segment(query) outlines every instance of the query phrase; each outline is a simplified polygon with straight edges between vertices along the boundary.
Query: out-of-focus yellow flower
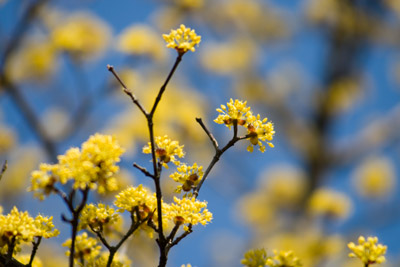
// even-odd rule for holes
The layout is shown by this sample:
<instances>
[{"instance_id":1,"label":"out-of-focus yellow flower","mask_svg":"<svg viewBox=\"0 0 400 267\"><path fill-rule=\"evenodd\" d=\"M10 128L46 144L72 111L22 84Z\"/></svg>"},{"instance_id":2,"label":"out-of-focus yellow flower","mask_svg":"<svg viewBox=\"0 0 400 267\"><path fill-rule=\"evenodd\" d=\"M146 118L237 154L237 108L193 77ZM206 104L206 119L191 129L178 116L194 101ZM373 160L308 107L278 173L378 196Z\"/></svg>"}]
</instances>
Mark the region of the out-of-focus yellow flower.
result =
<instances>
[{"instance_id":1,"label":"out-of-focus yellow flower","mask_svg":"<svg viewBox=\"0 0 400 267\"><path fill-rule=\"evenodd\" d=\"M174 5L178 8L187 9L197 9L203 7L204 3L205 0L175 0L173 1Z\"/></svg>"},{"instance_id":2,"label":"out-of-focus yellow flower","mask_svg":"<svg viewBox=\"0 0 400 267\"><path fill-rule=\"evenodd\" d=\"M63 139L68 131L68 126L71 122L67 112L59 107L50 107L44 112L42 120L43 124L43 125L48 136L50 138L55 141L58 141Z\"/></svg>"},{"instance_id":3,"label":"out-of-focus yellow flower","mask_svg":"<svg viewBox=\"0 0 400 267\"><path fill-rule=\"evenodd\" d=\"M120 156L124 151L119 145L114 137L106 135L96 134L90 137L82 146L81 150L78 148L72 148L67 151L65 155L58 156L59 163L54 165L46 164L40 164L40 170L32 172L31 185L27 190L34 191L34 195L42 200L46 196L53 192L55 183L58 182L65 184L70 180L74 180L73 189L83 189L89 188L94 190L97 189L98 193L102 194L108 191L114 191L118 189L114 175L119 169L116 163L120 161Z\"/></svg>"},{"instance_id":4,"label":"out-of-focus yellow flower","mask_svg":"<svg viewBox=\"0 0 400 267\"><path fill-rule=\"evenodd\" d=\"M21 263L26 265L28 264L30 260L31 254L19 254L14 257L14 258ZM42 263L41 259L37 256L36 255L32 263L31 267L42 267L43 265L43 261Z\"/></svg>"},{"instance_id":5,"label":"out-of-focus yellow flower","mask_svg":"<svg viewBox=\"0 0 400 267\"><path fill-rule=\"evenodd\" d=\"M39 215L35 218L30 217L27 211L23 212L20 211L14 206L10 213L6 215L0 214L0 252L7 252L8 246L12 244L13 240L14 240L16 246L15 250L19 253L21 243L24 242L28 243L33 242L35 237L40 237L49 238L57 236L60 232L54 228L54 225L52 221L53 217L44 217Z\"/></svg>"},{"instance_id":6,"label":"out-of-focus yellow flower","mask_svg":"<svg viewBox=\"0 0 400 267\"><path fill-rule=\"evenodd\" d=\"M210 222L211 222L212 218L212 213L207 210L207 202L202 202L193 198L184 198L180 199L174 196L174 203L170 204L170 209L167 211L165 216L169 219L173 221L175 225L188 224L195 225L200 224L205 225ZM183 226L185 231L188 229L187 226Z\"/></svg>"},{"instance_id":7,"label":"out-of-focus yellow flower","mask_svg":"<svg viewBox=\"0 0 400 267\"><path fill-rule=\"evenodd\" d=\"M335 218L339 218L343 219L348 217L352 209L352 203L350 198L344 194L340 192L325 188L319 188L312 194L309 200L308 207L311 214L319 216L326 216Z\"/></svg>"},{"instance_id":8,"label":"out-of-focus yellow flower","mask_svg":"<svg viewBox=\"0 0 400 267\"><path fill-rule=\"evenodd\" d=\"M96 267L107 266L108 258L110 253L104 252L99 255L99 256L94 258L90 258L85 266L92 266ZM131 265L131 261L124 255L125 256L120 255L122 254L116 253L110 266L113 267L130 267Z\"/></svg>"},{"instance_id":9,"label":"out-of-focus yellow flower","mask_svg":"<svg viewBox=\"0 0 400 267\"><path fill-rule=\"evenodd\" d=\"M195 51L195 46L197 45L198 46L201 41L201 36L197 35L194 30L190 28L186 28L186 26L182 24L181 24L179 28L175 30L171 30L170 34L163 34L163 38L167 43L167 47L175 49L181 54L185 53L189 50L193 52Z\"/></svg>"},{"instance_id":10,"label":"out-of-focus yellow flower","mask_svg":"<svg viewBox=\"0 0 400 267\"><path fill-rule=\"evenodd\" d=\"M3 212L3 208L4 207L0 206L0 216Z\"/></svg>"},{"instance_id":11,"label":"out-of-focus yellow flower","mask_svg":"<svg viewBox=\"0 0 400 267\"><path fill-rule=\"evenodd\" d=\"M400 17L400 5L399 1L393 0L385 0L384 3L391 9Z\"/></svg>"},{"instance_id":12,"label":"out-of-focus yellow flower","mask_svg":"<svg viewBox=\"0 0 400 267\"><path fill-rule=\"evenodd\" d=\"M307 180L305 174L302 170L287 164L277 165L276 167L270 168L265 171L261 174L260 179L262 179L260 187L258 191L265 194L270 200L271 204L277 207L288 208L295 207L299 205L306 192L307 186Z\"/></svg>"},{"instance_id":13,"label":"out-of-focus yellow flower","mask_svg":"<svg viewBox=\"0 0 400 267\"><path fill-rule=\"evenodd\" d=\"M246 39L240 39L225 43L209 45L203 49L203 53L201 55L201 62L204 68L214 73L223 74L232 74L236 71L239 71L247 69L255 62L257 53L257 48L255 44L251 42Z\"/></svg>"},{"instance_id":14,"label":"out-of-focus yellow flower","mask_svg":"<svg viewBox=\"0 0 400 267\"><path fill-rule=\"evenodd\" d=\"M119 217L115 210L109 206L102 203L96 205L92 204L87 204L82 211L80 215L80 221L79 228L84 229L87 227L96 231L102 229L107 225L113 224L117 221Z\"/></svg>"},{"instance_id":15,"label":"out-of-focus yellow flower","mask_svg":"<svg viewBox=\"0 0 400 267\"><path fill-rule=\"evenodd\" d=\"M367 267L369 264L382 263L386 261L384 254L386 254L387 246L383 246L382 244L378 244L378 237L369 237L366 239L361 235L358 239L358 245L352 242L348 244L349 249L354 252L349 253L349 257L356 257L360 259Z\"/></svg>"},{"instance_id":16,"label":"out-of-focus yellow flower","mask_svg":"<svg viewBox=\"0 0 400 267\"><path fill-rule=\"evenodd\" d=\"M4 125L0 124L0 154L2 154L10 150L11 148L15 146L16 142L16 135L17 133L12 129Z\"/></svg>"},{"instance_id":17,"label":"out-of-focus yellow flower","mask_svg":"<svg viewBox=\"0 0 400 267\"><path fill-rule=\"evenodd\" d=\"M388 195L393 192L395 181L395 169L392 162L388 158L382 157L371 157L362 162L355 172L353 180L357 190L360 194L366 197L383 197Z\"/></svg>"},{"instance_id":18,"label":"out-of-focus yellow flower","mask_svg":"<svg viewBox=\"0 0 400 267\"><path fill-rule=\"evenodd\" d=\"M266 252L265 249L253 249L255 250L250 250L245 253L244 255L244 259L241 260L241 264L245 265L247 267L263 267L266 265L268 257Z\"/></svg>"},{"instance_id":19,"label":"out-of-focus yellow flower","mask_svg":"<svg viewBox=\"0 0 400 267\"><path fill-rule=\"evenodd\" d=\"M183 185L178 186L176 190L177 193L179 193L183 190L184 192L188 192L190 191L198 185L202 178L204 174L202 166L198 166L197 163L194 163L193 166L188 166L185 164L180 165L177 169L178 170L169 176L176 182L178 182L182 184Z\"/></svg>"},{"instance_id":20,"label":"out-of-focus yellow flower","mask_svg":"<svg viewBox=\"0 0 400 267\"><path fill-rule=\"evenodd\" d=\"M192 267L192 265L190 264L185 264L181 265L181 267Z\"/></svg>"},{"instance_id":21,"label":"out-of-focus yellow flower","mask_svg":"<svg viewBox=\"0 0 400 267\"><path fill-rule=\"evenodd\" d=\"M67 51L75 58L81 59L92 58L100 55L107 48L111 34L108 25L103 22L92 14L80 12L72 15L59 23L53 30L51 35L53 43L58 49Z\"/></svg>"},{"instance_id":22,"label":"out-of-focus yellow flower","mask_svg":"<svg viewBox=\"0 0 400 267\"><path fill-rule=\"evenodd\" d=\"M274 256L271 258L267 259L267 265L273 267L301 267L302 265L299 258L294 255L293 251L280 251L274 250Z\"/></svg>"},{"instance_id":23,"label":"out-of-focus yellow flower","mask_svg":"<svg viewBox=\"0 0 400 267\"><path fill-rule=\"evenodd\" d=\"M10 58L7 62L6 71L7 76L14 82L37 81L44 81L49 80L54 72L57 68L57 56L55 47L49 40L43 39L33 39L25 42L23 46L15 53Z\"/></svg>"},{"instance_id":24,"label":"out-of-focus yellow flower","mask_svg":"<svg viewBox=\"0 0 400 267\"><path fill-rule=\"evenodd\" d=\"M359 95L361 91L360 84L355 78L345 78L335 81L329 88L326 101L327 101L327 106L330 112L335 113L339 112L343 112L354 106L354 103Z\"/></svg>"},{"instance_id":25,"label":"out-of-focus yellow flower","mask_svg":"<svg viewBox=\"0 0 400 267\"><path fill-rule=\"evenodd\" d=\"M168 167L167 163L171 162L178 166L180 163L176 158L176 157L183 158L185 154L183 150L183 145L179 145L179 143L180 142L169 139L167 135L163 135L165 136L159 136L155 137L155 141L156 147L155 149L156 157L165 168L169 168ZM148 146L143 147L143 153L148 154L152 153L151 152L151 144L149 141Z\"/></svg>"},{"instance_id":26,"label":"out-of-focus yellow flower","mask_svg":"<svg viewBox=\"0 0 400 267\"><path fill-rule=\"evenodd\" d=\"M76 262L80 262L81 256L84 260L89 261L95 260L96 258L100 253L101 247L96 239L88 236L89 235L85 232L80 235L77 235L75 241L75 245L74 258ZM70 249L72 243L72 239L68 239L67 241L61 245ZM68 256L70 255L70 250L67 250L65 254Z\"/></svg>"},{"instance_id":27,"label":"out-of-focus yellow flower","mask_svg":"<svg viewBox=\"0 0 400 267\"><path fill-rule=\"evenodd\" d=\"M150 27L145 25L139 24L135 24L125 29L121 34L118 39L118 49L122 52L132 55L143 55L148 56L156 60L160 60L164 59L166 55L164 51L162 41L157 33Z\"/></svg>"}]
</instances>

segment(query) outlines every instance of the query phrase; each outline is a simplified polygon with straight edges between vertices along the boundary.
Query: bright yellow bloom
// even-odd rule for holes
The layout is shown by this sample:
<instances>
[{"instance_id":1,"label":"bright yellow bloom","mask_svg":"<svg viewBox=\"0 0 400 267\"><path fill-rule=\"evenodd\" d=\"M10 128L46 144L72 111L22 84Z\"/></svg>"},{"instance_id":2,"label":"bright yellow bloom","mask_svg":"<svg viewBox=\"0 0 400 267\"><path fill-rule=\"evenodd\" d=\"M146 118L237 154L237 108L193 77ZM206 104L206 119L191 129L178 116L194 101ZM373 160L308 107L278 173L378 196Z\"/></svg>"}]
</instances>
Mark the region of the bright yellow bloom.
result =
<instances>
[{"instance_id":1,"label":"bright yellow bloom","mask_svg":"<svg viewBox=\"0 0 400 267\"><path fill-rule=\"evenodd\" d=\"M186 28L186 26L182 24L181 23L180 28L179 28L175 30L171 30L170 34L164 34L163 37L164 39L167 43L167 47L170 48L176 49L179 53L183 54L189 50L193 52L195 51L195 46L199 44L201 41L201 36L196 35L195 31L190 28Z\"/></svg>"},{"instance_id":2,"label":"bright yellow bloom","mask_svg":"<svg viewBox=\"0 0 400 267\"><path fill-rule=\"evenodd\" d=\"M275 133L273 124L271 122L267 122L268 118L260 119L260 115L254 116L252 112L250 107L247 107L247 101L243 101L230 99L230 102L227 103L227 106L223 105L216 110L220 113L218 117L213 121L219 124L225 124L230 130L233 125L242 126L247 129L247 135L249 139L250 143L247 149L250 152L252 152L254 146L259 145L259 150L264 153L265 147L262 142L266 142L270 147L273 147L273 144L266 141L272 141L273 137Z\"/></svg>"},{"instance_id":3,"label":"bright yellow bloom","mask_svg":"<svg viewBox=\"0 0 400 267\"><path fill-rule=\"evenodd\" d=\"M212 220L212 213L207 210L207 202L203 202L199 201L194 198L185 198L181 199L174 197L174 203L171 204L169 209L165 216L176 224L190 224L194 225L199 224L205 225ZM184 230L187 231L187 226L184 226Z\"/></svg>"},{"instance_id":4,"label":"bright yellow bloom","mask_svg":"<svg viewBox=\"0 0 400 267\"><path fill-rule=\"evenodd\" d=\"M346 218L349 214L352 208L352 203L350 198L344 194L339 192L324 188L320 188L315 191L310 198L309 203L309 210L313 215L331 216L335 218Z\"/></svg>"},{"instance_id":5,"label":"bright yellow bloom","mask_svg":"<svg viewBox=\"0 0 400 267\"><path fill-rule=\"evenodd\" d=\"M247 133L250 137L249 138L250 143L247 149L249 152L253 152L253 147L258 145L261 152L265 152L265 147L262 142L266 142L270 147L274 147L272 143L266 141L272 141L273 137L275 133L273 124L271 122L267 122L267 117L260 121L260 115L254 116L248 111L247 122Z\"/></svg>"},{"instance_id":6,"label":"bright yellow bloom","mask_svg":"<svg viewBox=\"0 0 400 267\"><path fill-rule=\"evenodd\" d=\"M378 244L378 237L368 237L367 240L361 235L358 239L358 246L352 242L348 243L348 248L354 252L349 253L349 257L356 257L360 259L364 264L372 264L376 263L380 264L386 261L384 254L385 255L388 246L383 246L382 244Z\"/></svg>"},{"instance_id":7,"label":"bright yellow bloom","mask_svg":"<svg viewBox=\"0 0 400 267\"><path fill-rule=\"evenodd\" d=\"M133 55L142 55L149 56L155 59L161 59L165 57L164 50L163 46L158 34L150 27L145 25L137 24L129 27L122 32L119 38L118 42L118 46L119 50L125 53Z\"/></svg>"},{"instance_id":8,"label":"bright yellow bloom","mask_svg":"<svg viewBox=\"0 0 400 267\"><path fill-rule=\"evenodd\" d=\"M96 239L91 237L88 237L88 235L85 231L83 234L76 236L75 245L74 257L78 262L82 256L83 260L89 261L94 260L100 253L101 247L98 243ZM62 246L67 247L70 249L72 241L73 240L69 239L67 241L62 244ZM70 254L70 250L66 250L66 255L69 256Z\"/></svg>"},{"instance_id":9,"label":"bright yellow bloom","mask_svg":"<svg viewBox=\"0 0 400 267\"><path fill-rule=\"evenodd\" d=\"M183 145L179 145L179 141L173 141L169 139L167 135L163 137L159 136L155 138L156 149L155 147L156 158L162 163L165 168L168 168L167 163L172 162L176 165L179 165L180 163L176 158L176 157L183 158L184 156ZM148 154L152 153L151 152L151 144L149 141L148 146L143 147L143 153Z\"/></svg>"},{"instance_id":10,"label":"bright yellow bloom","mask_svg":"<svg viewBox=\"0 0 400 267\"><path fill-rule=\"evenodd\" d=\"M115 223L119 219L118 215L113 208L109 207L109 206L102 203L96 204L98 205L90 204L86 205L82 211L80 221L80 226L79 224L80 229L84 229L88 227L95 230L103 229L103 228L107 223L107 225Z\"/></svg>"},{"instance_id":11,"label":"bright yellow bloom","mask_svg":"<svg viewBox=\"0 0 400 267\"><path fill-rule=\"evenodd\" d=\"M110 36L110 31L108 25L103 22L98 18L91 14L87 13L77 13L67 18L54 29L51 36L54 44L57 48L70 52L72 56L80 58L89 58L97 56L105 50L109 42Z\"/></svg>"},{"instance_id":12,"label":"bright yellow bloom","mask_svg":"<svg viewBox=\"0 0 400 267\"><path fill-rule=\"evenodd\" d=\"M247 101L242 102L244 101L230 99L230 102L227 103L227 106L223 105L221 105L221 109L218 108L217 111L222 114L217 115L219 116L213 121L219 124L225 124L230 130L232 125L236 124L242 126L246 124L247 115L250 111L251 108L246 106L247 105Z\"/></svg>"},{"instance_id":13,"label":"bright yellow bloom","mask_svg":"<svg viewBox=\"0 0 400 267\"><path fill-rule=\"evenodd\" d=\"M120 192L116 197L114 205L120 208L116 211L121 212L127 211L133 214L136 220L142 220L148 218L152 220L155 225L159 224L158 223L157 202L156 195L148 189L144 187L141 184L137 187L130 187ZM151 239L153 236L153 229L148 226L144 223L139 227L143 230L148 234ZM162 203L162 208L163 212L169 211L169 205L163 202ZM164 215L163 220L163 226L167 226L168 220ZM140 215L138 219L135 211L136 209Z\"/></svg>"},{"instance_id":14,"label":"bright yellow bloom","mask_svg":"<svg viewBox=\"0 0 400 267\"><path fill-rule=\"evenodd\" d=\"M188 192L190 191L198 185L202 178L204 174L202 166L198 166L197 163L194 163L193 166L188 166L185 164L180 165L177 169L178 172L175 172L169 176L173 179L173 180L182 184L177 187L176 192L179 193L183 190L184 192Z\"/></svg>"},{"instance_id":15,"label":"bright yellow bloom","mask_svg":"<svg viewBox=\"0 0 400 267\"><path fill-rule=\"evenodd\" d=\"M245 265L247 267L263 267L266 265L268 257L266 252L265 249L254 249L256 250L251 250L247 251L244 255L244 259L241 260L241 264Z\"/></svg>"},{"instance_id":16,"label":"bright yellow bloom","mask_svg":"<svg viewBox=\"0 0 400 267\"><path fill-rule=\"evenodd\" d=\"M272 258L268 259L267 260L267 265L271 267L301 267L302 265L299 258L294 255L293 251L280 251L274 250L274 254L275 254Z\"/></svg>"},{"instance_id":17,"label":"bright yellow bloom","mask_svg":"<svg viewBox=\"0 0 400 267\"><path fill-rule=\"evenodd\" d=\"M70 180L74 180L73 188L83 190L87 188L96 189L100 194L117 190L117 182L113 175L120 169L115 164L120 161L120 157L124 150L118 144L114 137L106 135L96 134L88 139L82 146L81 150L78 148L72 148L67 151L65 155L58 156L59 163L54 165L44 164L40 164L40 170L32 172L30 191L35 191L35 195L41 199L53 192L55 183L58 182L65 184Z\"/></svg>"},{"instance_id":18,"label":"bright yellow bloom","mask_svg":"<svg viewBox=\"0 0 400 267\"><path fill-rule=\"evenodd\" d=\"M56 229L54 229L54 225L52 221L53 217L44 217L39 215L35 218L30 217L27 211L23 212L20 211L14 206L10 213L6 215L0 214L0 250L3 251L3 250L7 251L6 248L11 243L13 238L15 238L15 243L18 247L21 242L25 242L29 243L34 241L34 237L39 237L50 238L58 235L59 231ZM19 247L15 248L18 252Z\"/></svg>"},{"instance_id":19,"label":"bright yellow bloom","mask_svg":"<svg viewBox=\"0 0 400 267\"><path fill-rule=\"evenodd\" d=\"M89 259L86 265L85 266L99 267L106 266L108 261L109 253L107 252L108 253L102 252L98 257ZM131 262L126 256L122 256L118 253L116 253L111 264L111 267L129 267L131 266Z\"/></svg>"}]
</instances>

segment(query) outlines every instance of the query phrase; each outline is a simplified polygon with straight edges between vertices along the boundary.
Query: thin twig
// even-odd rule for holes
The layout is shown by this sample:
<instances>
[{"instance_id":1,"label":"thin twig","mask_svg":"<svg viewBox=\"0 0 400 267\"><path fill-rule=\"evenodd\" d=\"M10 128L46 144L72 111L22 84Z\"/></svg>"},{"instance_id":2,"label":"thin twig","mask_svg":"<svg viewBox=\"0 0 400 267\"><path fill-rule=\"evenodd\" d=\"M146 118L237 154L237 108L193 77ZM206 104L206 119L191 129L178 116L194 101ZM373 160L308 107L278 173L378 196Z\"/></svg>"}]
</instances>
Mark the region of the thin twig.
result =
<instances>
[{"instance_id":1,"label":"thin twig","mask_svg":"<svg viewBox=\"0 0 400 267\"><path fill-rule=\"evenodd\" d=\"M196 118L196 120L200 125L207 135L211 141L216 151L219 149L218 143L214 136L212 134L208 129L203 122L201 118Z\"/></svg>"},{"instance_id":2,"label":"thin twig","mask_svg":"<svg viewBox=\"0 0 400 267\"><path fill-rule=\"evenodd\" d=\"M176 245L184 238L193 232L192 230L192 226L191 223L188 227L188 230L183 233L183 234L178 237L171 243L170 242L169 249Z\"/></svg>"},{"instance_id":3,"label":"thin twig","mask_svg":"<svg viewBox=\"0 0 400 267\"><path fill-rule=\"evenodd\" d=\"M40 235L38 238L37 236L37 241L35 242L33 242L33 247L32 252L30 258L30 262L29 260L28 266L31 266L32 264L37 251L42 239L42 238Z\"/></svg>"},{"instance_id":4,"label":"thin twig","mask_svg":"<svg viewBox=\"0 0 400 267\"><path fill-rule=\"evenodd\" d=\"M134 162L133 166L141 171L144 175L152 178L153 179L154 179L154 175L147 171L147 169L135 163Z\"/></svg>"},{"instance_id":5,"label":"thin twig","mask_svg":"<svg viewBox=\"0 0 400 267\"><path fill-rule=\"evenodd\" d=\"M128 95L136 106L138 106L138 107L145 116L148 114L144 108L139 102L139 101L129 88L128 89L124 82L123 82L119 76L115 71L113 66L111 65L107 65L107 68L114 76L121 85L123 88L124 93Z\"/></svg>"},{"instance_id":6,"label":"thin twig","mask_svg":"<svg viewBox=\"0 0 400 267\"><path fill-rule=\"evenodd\" d=\"M6 159L3 164L2 168L0 172L0 182L1 180L3 176L3 175L7 169L8 167L8 163Z\"/></svg>"}]
</instances>

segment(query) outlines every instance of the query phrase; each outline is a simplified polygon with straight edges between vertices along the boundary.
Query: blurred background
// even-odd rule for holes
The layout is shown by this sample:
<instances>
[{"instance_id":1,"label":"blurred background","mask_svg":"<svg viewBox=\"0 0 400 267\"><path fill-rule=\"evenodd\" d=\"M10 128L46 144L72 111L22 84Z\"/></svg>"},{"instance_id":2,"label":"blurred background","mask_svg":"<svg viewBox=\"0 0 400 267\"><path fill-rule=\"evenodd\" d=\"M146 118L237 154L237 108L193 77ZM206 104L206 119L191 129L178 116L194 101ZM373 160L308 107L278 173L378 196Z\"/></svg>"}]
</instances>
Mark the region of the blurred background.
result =
<instances>
[{"instance_id":1,"label":"blurred background","mask_svg":"<svg viewBox=\"0 0 400 267\"><path fill-rule=\"evenodd\" d=\"M232 98L247 100L253 111L272 121L275 126L274 148L267 148L266 153L246 151L247 142L240 143L226 153L202 188L198 199L208 201L208 207L214 216L213 222L205 227L195 227L193 233L171 250L168 267L190 263L194 266L239 266L244 252L251 248L265 248L270 255L273 249L293 250L305 267L322 266L361 266L357 260L348 259L347 242L356 240L359 235L377 235L380 242L388 246L387 266L400 266L400 201L398 180L400 151L400 0L336 0L160 0L144 1L68 0L40 0L32 1L0 0L0 161L8 160L9 166L0 184L0 202L6 214L15 205L21 210L28 210L33 217L40 213L54 216L56 225L62 232L53 242L63 243L68 237L69 227L61 221L60 214L66 211L63 202L54 196L40 203L27 192L31 171L38 168L40 162L52 163L71 146L78 146L95 132L115 135L126 151L121 164L120 180L122 186L145 184L151 187L151 182L132 166L133 161L150 167L149 156L141 154L141 149L147 142L148 134L144 118L107 70L106 65L112 64L123 80L147 108L151 105L175 60L176 52L166 48L161 35L184 23L203 38L195 53L187 53L167 89L156 114L155 129L157 135L167 134L186 146L186 162L207 166L215 151L194 117L201 117L222 146L232 135L225 126L213 123L218 114L215 109ZM155 241L139 235L134 237L124 251L130 257L133 266L157 266L158 252ZM47 266L57 266L66 261L63 248L46 240L39 249L39 255ZM162 179L167 201L173 195L174 183L166 173ZM107 203L112 202L112 195L100 200ZM98 202L101 198L93 194L90 201Z\"/></svg>"}]
</instances>

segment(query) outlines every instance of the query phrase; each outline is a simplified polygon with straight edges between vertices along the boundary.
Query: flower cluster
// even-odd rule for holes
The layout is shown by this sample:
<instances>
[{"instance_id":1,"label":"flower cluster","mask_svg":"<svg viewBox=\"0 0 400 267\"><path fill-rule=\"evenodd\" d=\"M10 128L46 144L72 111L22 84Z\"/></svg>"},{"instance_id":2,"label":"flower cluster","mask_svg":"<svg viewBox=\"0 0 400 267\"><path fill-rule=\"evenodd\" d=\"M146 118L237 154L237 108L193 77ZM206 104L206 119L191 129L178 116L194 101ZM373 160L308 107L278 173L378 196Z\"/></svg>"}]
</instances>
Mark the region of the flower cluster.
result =
<instances>
[{"instance_id":1,"label":"flower cluster","mask_svg":"<svg viewBox=\"0 0 400 267\"><path fill-rule=\"evenodd\" d=\"M268 266L273 267L301 267L302 265L299 258L294 255L293 251L280 251L274 250L274 256L268 259L266 263Z\"/></svg>"},{"instance_id":2,"label":"flower cluster","mask_svg":"<svg viewBox=\"0 0 400 267\"><path fill-rule=\"evenodd\" d=\"M55 183L58 182L64 184L73 179L73 188L83 190L88 188L93 190L97 189L98 193L105 193L109 191L114 191L118 189L117 182L113 176L120 168L114 164L120 161L120 157L124 150L118 144L114 137L107 135L95 134L88 139L82 146L81 150L78 148L71 148L65 154L58 157L59 163L54 165L46 164L40 164L40 170L32 172L31 185L28 190L35 192L35 196L39 197L41 200L55 190Z\"/></svg>"},{"instance_id":3,"label":"flower cluster","mask_svg":"<svg viewBox=\"0 0 400 267\"><path fill-rule=\"evenodd\" d=\"M324 188L320 188L315 191L310 198L308 204L310 213L314 215L321 216L327 216L335 218L346 218L350 213L352 209L352 203L349 197L342 193L330 189Z\"/></svg>"},{"instance_id":4,"label":"flower cluster","mask_svg":"<svg viewBox=\"0 0 400 267\"><path fill-rule=\"evenodd\" d=\"M102 252L100 255L94 258L90 258L85 266L107 266L107 265L109 254L107 253ZM127 267L131 266L131 263L129 259L125 256L123 256L118 253L116 253L111 264L111 267Z\"/></svg>"},{"instance_id":5,"label":"flower cluster","mask_svg":"<svg viewBox=\"0 0 400 267\"><path fill-rule=\"evenodd\" d=\"M261 119L259 113L257 116L253 115L250 107L247 107L247 102L243 101L230 99L226 106L222 105L216 110L220 113L218 117L213 121L219 124L225 124L230 130L232 126L242 126L246 128L247 132L246 138L249 138L250 143L247 149L249 152L253 152L254 146L258 145L261 152L264 152L266 147L262 142L264 142L273 148L273 144L271 142L275 133L273 124L270 121L269 123L267 118Z\"/></svg>"},{"instance_id":6,"label":"flower cluster","mask_svg":"<svg viewBox=\"0 0 400 267\"><path fill-rule=\"evenodd\" d=\"M361 235L358 239L358 245L352 242L348 244L349 249L352 250L352 253L349 253L349 257L356 257L360 259L367 266L368 264L381 263L385 262L385 254L388 247L381 244L377 244L379 239L376 237L369 237L366 239Z\"/></svg>"},{"instance_id":7,"label":"flower cluster","mask_svg":"<svg viewBox=\"0 0 400 267\"><path fill-rule=\"evenodd\" d=\"M172 162L176 165L179 165L180 163L176 158L176 157L183 158L184 156L183 145L179 145L179 143L180 142L169 139L167 135L163 136L157 136L155 139L156 148L155 149L156 157L162 165L166 168L168 168L168 167L167 163ZM143 153L148 154L152 153L151 152L151 144L149 141L148 146L143 147Z\"/></svg>"},{"instance_id":8,"label":"flower cluster","mask_svg":"<svg viewBox=\"0 0 400 267\"><path fill-rule=\"evenodd\" d=\"M30 217L27 211L23 212L19 211L15 206L8 215L0 214L0 252L6 252L9 245L13 245L18 246L22 242L28 243L33 242L35 237L40 237L49 238L57 236L60 232L54 228L53 219L52 217L43 217L42 215L38 215L36 218ZM16 251L18 251L20 247L16 247Z\"/></svg>"},{"instance_id":9,"label":"flower cluster","mask_svg":"<svg viewBox=\"0 0 400 267\"><path fill-rule=\"evenodd\" d=\"M186 28L186 26L182 24L181 24L179 28L175 30L171 30L170 34L164 34L163 37L164 39L167 43L167 47L170 48L176 49L179 53L183 54L189 50L193 52L195 51L195 46L199 44L201 40L201 36L198 36L195 32L195 31L190 28Z\"/></svg>"},{"instance_id":10,"label":"flower cluster","mask_svg":"<svg viewBox=\"0 0 400 267\"><path fill-rule=\"evenodd\" d=\"M207 210L207 202L203 202L199 201L194 198L184 198L180 199L174 196L174 203L170 205L168 211L167 209L166 217L173 221L175 225L188 224L194 225L199 224L205 225L212 220L212 213ZM187 226L184 226L184 230L187 231Z\"/></svg>"},{"instance_id":11,"label":"flower cluster","mask_svg":"<svg viewBox=\"0 0 400 267\"><path fill-rule=\"evenodd\" d=\"M97 204L99 205L90 204L85 206L81 213L80 222L80 226L79 224L80 229L84 229L87 227L96 231L103 228L106 225L112 224L116 222L119 218L117 213L115 213L115 210L107 205L101 203Z\"/></svg>"},{"instance_id":12,"label":"flower cluster","mask_svg":"<svg viewBox=\"0 0 400 267\"><path fill-rule=\"evenodd\" d=\"M248 267L258 267L262 266L262 267L266 265L268 257L266 252L265 249L254 249L256 250L251 250L247 251L244 255L244 259L241 260L241 264L242 264Z\"/></svg>"},{"instance_id":13,"label":"flower cluster","mask_svg":"<svg viewBox=\"0 0 400 267\"><path fill-rule=\"evenodd\" d=\"M76 236L74 258L78 260L94 261L93 260L100 254L101 248L96 239L88 236L89 235L85 232L80 235ZM72 239L69 239L61 245L70 248L72 243ZM66 255L69 256L70 254L70 250L66 250Z\"/></svg>"},{"instance_id":14,"label":"flower cluster","mask_svg":"<svg viewBox=\"0 0 400 267\"><path fill-rule=\"evenodd\" d=\"M182 184L177 187L176 192L179 193L183 190L184 192L188 192L190 191L198 185L202 178L204 174L202 166L198 166L196 162L192 166L188 166L185 164L180 165L177 169L177 171L170 175L170 179L171 178L175 181Z\"/></svg>"}]
</instances>

